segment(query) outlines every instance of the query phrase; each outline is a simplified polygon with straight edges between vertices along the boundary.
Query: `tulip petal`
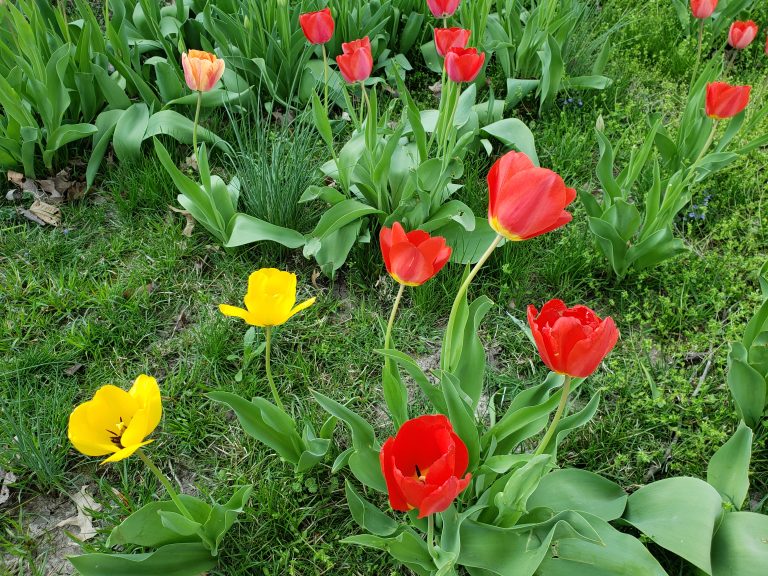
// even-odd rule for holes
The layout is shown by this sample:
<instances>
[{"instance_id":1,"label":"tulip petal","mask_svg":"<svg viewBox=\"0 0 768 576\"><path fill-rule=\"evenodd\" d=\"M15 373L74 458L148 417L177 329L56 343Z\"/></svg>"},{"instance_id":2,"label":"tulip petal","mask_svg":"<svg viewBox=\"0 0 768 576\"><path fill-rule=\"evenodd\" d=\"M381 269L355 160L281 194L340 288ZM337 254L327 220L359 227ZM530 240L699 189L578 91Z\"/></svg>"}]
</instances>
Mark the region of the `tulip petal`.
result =
<instances>
[{"instance_id":1,"label":"tulip petal","mask_svg":"<svg viewBox=\"0 0 768 576\"><path fill-rule=\"evenodd\" d=\"M489 220L493 219L497 212L496 206L498 195L503 183L519 172L536 167L526 154L519 152L512 151L505 154L498 160L494 164L488 173L487 180L489 191Z\"/></svg>"},{"instance_id":2,"label":"tulip petal","mask_svg":"<svg viewBox=\"0 0 768 576\"><path fill-rule=\"evenodd\" d=\"M137 399L137 403L147 414L147 430L144 436L148 435L159 425L162 415L162 402L159 387L155 378L143 374L138 376L128 394Z\"/></svg>"},{"instance_id":3,"label":"tulip petal","mask_svg":"<svg viewBox=\"0 0 768 576\"><path fill-rule=\"evenodd\" d=\"M245 320L249 324L256 326L263 326L263 324L256 322L255 317L247 310L237 307L225 304L220 304L219 307L220 312L226 316L239 318Z\"/></svg>"},{"instance_id":4,"label":"tulip petal","mask_svg":"<svg viewBox=\"0 0 768 576\"><path fill-rule=\"evenodd\" d=\"M395 439L390 437L383 445L380 452L380 461L383 474L386 482L390 505L395 510L405 512L409 510L410 508L400 488L396 478L394 457L392 453Z\"/></svg>"},{"instance_id":5,"label":"tulip petal","mask_svg":"<svg viewBox=\"0 0 768 576\"><path fill-rule=\"evenodd\" d=\"M140 448L154 441L151 439L138 444L135 444L124 448L116 452L106 459L101 462L102 465L107 463L119 461L129 457Z\"/></svg>"},{"instance_id":6,"label":"tulip petal","mask_svg":"<svg viewBox=\"0 0 768 576\"><path fill-rule=\"evenodd\" d=\"M568 373L576 377L587 377L595 371L605 357L614 347L619 337L619 333L612 318L606 317L590 337L575 343L568 355Z\"/></svg>"},{"instance_id":7,"label":"tulip petal","mask_svg":"<svg viewBox=\"0 0 768 576\"><path fill-rule=\"evenodd\" d=\"M462 480L452 475L444 484L429 494L423 499L419 508L418 519L424 518L432 514L445 511L456 497L467 487L471 479L471 474L467 474Z\"/></svg>"},{"instance_id":8,"label":"tulip petal","mask_svg":"<svg viewBox=\"0 0 768 576\"><path fill-rule=\"evenodd\" d=\"M317 297L312 297L297 305L290 311L289 318L293 316L299 312L309 307L315 303Z\"/></svg>"},{"instance_id":9,"label":"tulip petal","mask_svg":"<svg viewBox=\"0 0 768 576\"><path fill-rule=\"evenodd\" d=\"M111 453L116 451L116 446L111 440L112 436L108 433L106 429L95 429L91 427L89 415L90 403L86 402L76 407L69 416L68 437L73 446L81 453L88 456L100 456Z\"/></svg>"}]
</instances>

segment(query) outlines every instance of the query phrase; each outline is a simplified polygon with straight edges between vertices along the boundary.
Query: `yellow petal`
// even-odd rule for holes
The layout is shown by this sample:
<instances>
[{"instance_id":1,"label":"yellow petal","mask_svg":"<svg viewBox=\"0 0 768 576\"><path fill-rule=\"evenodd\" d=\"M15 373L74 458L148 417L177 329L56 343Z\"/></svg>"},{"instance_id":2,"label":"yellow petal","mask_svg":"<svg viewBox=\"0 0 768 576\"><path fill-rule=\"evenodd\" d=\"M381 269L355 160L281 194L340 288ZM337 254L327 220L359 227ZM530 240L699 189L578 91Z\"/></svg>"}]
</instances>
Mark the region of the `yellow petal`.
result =
<instances>
[{"instance_id":1,"label":"yellow petal","mask_svg":"<svg viewBox=\"0 0 768 576\"><path fill-rule=\"evenodd\" d=\"M151 434L158 425L162 416L162 401L159 387L155 378L143 374L138 376L129 392L130 395L136 400L140 410L144 410L147 415L144 434L142 438ZM127 445L124 441L122 445Z\"/></svg>"},{"instance_id":2,"label":"yellow petal","mask_svg":"<svg viewBox=\"0 0 768 576\"><path fill-rule=\"evenodd\" d=\"M116 452L106 459L100 463L103 464L119 461L129 457L137 450L142 447L154 441L151 439L144 442L130 446L124 448Z\"/></svg>"},{"instance_id":3,"label":"yellow petal","mask_svg":"<svg viewBox=\"0 0 768 576\"><path fill-rule=\"evenodd\" d=\"M315 303L316 299L317 298L313 297L309 299L294 307L290 312L290 317L307 308Z\"/></svg>"},{"instance_id":4,"label":"yellow petal","mask_svg":"<svg viewBox=\"0 0 768 576\"><path fill-rule=\"evenodd\" d=\"M239 318L245 320L249 324L256 326L264 326L264 324L259 323L258 318L253 314L247 310L237 307L224 304L220 304L219 308L222 313L227 316Z\"/></svg>"},{"instance_id":5,"label":"yellow petal","mask_svg":"<svg viewBox=\"0 0 768 576\"><path fill-rule=\"evenodd\" d=\"M70 415L68 429L68 437L73 446L80 452L88 456L101 456L113 452L118 448L111 442L111 437L105 429L101 432L90 427L88 414L90 402L86 402L76 407Z\"/></svg>"},{"instance_id":6,"label":"yellow petal","mask_svg":"<svg viewBox=\"0 0 768 576\"><path fill-rule=\"evenodd\" d=\"M92 400L86 402L77 407L70 416L68 435L74 447L86 455L98 456L117 450L111 439L120 435L121 431L117 425L122 422L126 424L132 419L138 408L136 401L125 391L113 385L107 385L102 387L97 391Z\"/></svg>"},{"instance_id":7,"label":"yellow petal","mask_svg":"<svg viewBox=\"0 0 768 576\"><path fill-rule=\"evenodd\" d=\"M151 433L153 429L148 429L149 419L149 411L141 408L134 416L123 433L120 442L124 449L136 445L140 445L143 440Z\"/></svg>"}]
</instances>

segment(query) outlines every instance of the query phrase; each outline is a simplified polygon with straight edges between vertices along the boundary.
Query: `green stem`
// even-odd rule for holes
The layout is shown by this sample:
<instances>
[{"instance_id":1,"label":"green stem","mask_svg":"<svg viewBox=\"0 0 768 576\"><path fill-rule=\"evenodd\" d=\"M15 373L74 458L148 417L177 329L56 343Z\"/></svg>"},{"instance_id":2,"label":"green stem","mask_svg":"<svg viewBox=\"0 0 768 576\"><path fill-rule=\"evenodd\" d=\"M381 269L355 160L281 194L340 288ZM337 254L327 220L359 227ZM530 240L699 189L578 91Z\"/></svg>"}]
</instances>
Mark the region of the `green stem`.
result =
<instances>
[{"instance_id":1,"label":"green stem","mask_svg":"<svg viewBox=\"0 0 768 576\"><path fill-rule=\"evenodd\" d=\"M705 155L712 143L715 137L717 129L718 120L714 120L712 126L710 133L706 142L698 156L691 166L692 169L696 167L696 166Z\"/></svg>"},{"instance_id":2,"label":"green stem","mask_svg":"<svg viewBox=\"0 0 768 576\"><path fill-rule=\"evenodd\" d=\"M324 102L325 106L326 116L329 114L328 97L329 67L328 69L327 53L325 43L322 46L323 59L324 67Z\"/></svg>"},{"instance_id":3,"label":"green stem","mask_svg":"<svg viewBox=\"0 0 768 576\"><path fill-rule=\"evenodd\" d=\"M460 287L458 291L452 306L444 339L444 350L450 352L451 348L450 338L453 331L453 326L456 321L456 317L461 303L466 295L470 284L483 265L488 259L503 238L498 233L496 237L472 269L467 277Z\"/></svg>"},{"instance_id":4,"label":"green stem","mask_svg":"<svg viewBox=\"0 0 768 576\"><path fill-rule=\"evenodd\" d=\"M571 384L572 378L570 375L565 375L564 383L562 388L560 401L557 410L551 423L545 435L534 454L536 456L537 456L543 453L555 432L557 425L561 419L566 406Z\"/></svg>"},{"instance_id":5,"label":"green stem","mask_svg":"<svg viewBox=\"0 0 768 576\"><path fill-rule=\"evenodd\" d=\"M697 56L695 65L690 84L689 91L693 86L696 80L696 76L698 72L701 60L702 48L703 41L704 21L703 19L699 19L698 41Z\"/></svg>"},{"instance_id":6,"label":"green stem","mask_svg":"<svg viewBox=\"0 0 768 576\"><path fill-rule=\"evenodd\" d=\"M428 551L431 557L434 559L436 558L434 542L434 535L435 525L434 514L430 514L428 517L428 526L427 541Z\"/></svg>"},{"instance_id":7,"label":"green stem","mask_svg":"<svg viewBox=\"0 0 768 576\"><path fill-rule=\"evenodd\" d=\"M196 522L192 515L180 499L177 493L168 479L157 467L151 459L140 449L135 452L144 463L163 485L168 493L171 499L178 509L185 517L191 521Z\"/></svg>"},{"instance_id":8,"label":"green stem","mask_svg":"<svg viewBox=\"0 0 768 576\"><path fill-rule=\"evenodd\" d=\"M284 406L279 396L271 371L271 345L272 327L268 325L265 329L266 348L265 351L265 367L266 373L273 397L277 406L282 410L285 411Z\"/></svg>"},{"instance_id":9,"label":"green stem","mask_svg":"<svg viewBox=\"0 0 768 576\"><path fill-rule=\"evenodd\" d=\"M404 284L400 284L391 312L388 323L385 336L384 349L389 351L391 344L391 336L396 315L398 309L404 292L405 286ZM388 359L385 359L385 364L388 364Z\"/></svg>"},{"instance_id":10,"label":"green stem","mask_svg":"<svg viewBox=\"0 0 768 576\"><path fill-rule=\"evenodd\" d=\"M195 116L193 128L193 151L195 156L195 160L198 164L198 171L199 169L199 159L197 143L197 132L201 108L202 98L202 91L198 90L198 96Z\"/></svg>"}]
</instances>

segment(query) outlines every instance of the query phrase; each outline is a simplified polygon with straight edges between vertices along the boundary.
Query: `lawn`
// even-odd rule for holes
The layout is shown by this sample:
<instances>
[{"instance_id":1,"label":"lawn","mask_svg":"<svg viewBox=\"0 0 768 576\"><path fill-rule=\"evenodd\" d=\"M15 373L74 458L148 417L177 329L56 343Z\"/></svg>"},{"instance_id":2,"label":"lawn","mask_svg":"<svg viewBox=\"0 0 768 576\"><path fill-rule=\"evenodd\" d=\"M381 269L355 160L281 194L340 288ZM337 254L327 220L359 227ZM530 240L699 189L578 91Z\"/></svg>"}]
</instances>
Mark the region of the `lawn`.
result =
<instances>
[{"instance_id":1,"label":"lawn","mask_svg":"<svg viewBox=\"0 0 768 576\"><path fill-rule=\"evenodd\" d=\"M199 224L187 235L187 219L177 212L177 190L149 144L137 160L125 162L107 156L95 186L83 198L63 205L59 227L41 226L20 216L11 201L0 202L0 470L14 474L6 497L0 497L0 554L8 574L71 574L74 569L61 557L79 553L77 526L55 527L76 512L68 497L85 486L99 509L92 516L97 534L82 544L82 552L105 551L108 532L135 510L165 493L136 457L106 465L75 451L67 440L67 420L72 408L109 382L126 389L139 373L155 375L162 391L164 418L147 452L182 492L225 501L235 486L254 484L249 505L229 533L213 575L408 574L387 553L338 542L361 531L346 508L345 473L330 470L336 454L350 443L346 427L337 426L338 443L318 466L299 474L268 447L245 434L232 412L206 396L215 389L235 392L246 398L270 395L261 353L241 371L246 325L219 313L219 303L240 304L251 272L266 266L297 273L300 300L316 296L317 303L275 330L271 366L288 413L319 428L326 416L309 391L321 392L361 413L383 439L394 433L381 392L382 359L371 351L382 348L388 317L397 288L386 272L376 241L356 244L345 263L331 279L301 253L270 242L225 249ZM588 469L613 481L630 493L649 482L675 476L705 477L710 457L735 431L740 421L727 385L729 343L741 339L746 324L762 303L757 271L767 261L768 149L764 145L692 188L692 200L673 224L688 251L655 267L617 278L595 245L584 206L578 200L569 207L574 221L552 233L498 248L470 288L470 297L488 296L494 303L479 329L488 364L478 418L482 422L503 413L516 393L542 381L548 373L522 329L527 308L557 297L570 305L582 303L615 320L622 336L614 350L571 400L577 410L598 390L603 398L594 419L561 442L557 466ZM552 168L577 191L598 192L596 122L612 142L624 141L617 154L624 163L646 135L648 113L661 112L665 125L675 125L682 113L696 57L696 35L683 33L670 0L606 0L589 16L592 35L611 29L612 50L604 74L614 81L604 90L562 91L551 108L539 115L535 99L524 100L511 114L523 120L533 132L541 165ZM241 203L255 210L284 191L288 199L264 210L306 234L320 215L314 204L293 205L306 186L324 184L318 167L330 158L318 133L244 115L234 117L222 108L205 117L204 125L236 145L240 157L214 156L215 172L244 182ZM394 344L426 370L438 368L441 340L465 266L451 262L423 287L407 290L393 331ZM479 217L487 212L487 172L502 151L497 146L490 157L481 151L465 160L461 198ZM768 514L768 432L765 426L755 429L747 510ZM752 106L766 102L768 59L759 45L739 54L728 74L732 82L753 85ZM416 47L406 55L416 69L406 77L420 107L437 107L436 97L424 87L435 82ZM651 542L649 546L669 574L694 574L692 565ZM67 159L77 172L86 170L74 158L88 159L88 148L75 144ZM178 165L192 153L192 148L165 140ZM768 8L755 8L749 17L768 26ZM428 406L414 393L411 410L418 415ZM384 510L387 496L371 492L367 496ZM492 64L488 75L494 84L504 74ZM270 189L264 188L264 170L272 168Z\"/></svg>"}]
</instances>

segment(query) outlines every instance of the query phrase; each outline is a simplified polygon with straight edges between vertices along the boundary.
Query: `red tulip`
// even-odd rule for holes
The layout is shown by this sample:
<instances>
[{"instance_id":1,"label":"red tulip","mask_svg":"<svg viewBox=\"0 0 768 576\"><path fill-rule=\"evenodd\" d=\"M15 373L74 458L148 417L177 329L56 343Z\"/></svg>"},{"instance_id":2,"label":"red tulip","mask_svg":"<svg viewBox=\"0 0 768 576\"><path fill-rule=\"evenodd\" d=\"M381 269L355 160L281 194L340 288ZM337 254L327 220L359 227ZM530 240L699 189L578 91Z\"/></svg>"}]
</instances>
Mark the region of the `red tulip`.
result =
<instances>
[{"instance_id":1,"label":"red tulip","mask_svg":"<svg viewBox=\"0 0 768 576\"><path fill-rule=\"evenodd\" d=\"M406 234L401 224L396 221L391 228L383 227L380 233L380 244L385 265L392 278L399 283L409 286L419 286L437 274L447 262L451 254L451 248L446 245L445 238L437 236L432 238L428 233L421 230L415 230Z\"/></svg>"},{"instance_id":2,"label":"red tulip","mask_svg":"<svg viewBox=\"0 0 768 576\"><path fill-rule=\"evenodd\" d=\"M706 90L705 112L708 117L718 119L723 119L732 117L738 114L745 109L749 101L751 86L747 85L742 86L729 84L724 82L707 83Z\"/></svg>"},{"instance_id":3,"label":"red tulip","mask_svg":"<svg viewBox=\"0 0 768 576\"><path fill-rule=\"evenodd\" d=\"M303 32L308 41L313 44L324 44L330 40L334 34L335 24L329 7L323 10L299 15L299 22Z\"/></svg>"},{"instance_id":4,"label":"red tulip","mask_svg":"<svg viewBox=\"0 0 768 576\"><path fill-rule=\"evenodd\" d=\"M729 30L728 41L729 45L736 49L744 49L757 37L758 27L755 22L750 20L751 21L737 21L733 22Z\"/></svg>"},{"instance_id":5,"label":"red tulip","mask_svg":"<svg viewBox=\"0 0 768 576\"><path fill-rule=\"evenodd\" d=\"M405 512L417 508L419 519L446 510L454 499L469 485L471 474L464 474L468 465L468 452L465 444L454 432L450 422L445 415L425 415L405 422L394 437L390 437L383 445L380 454L380 462L386 482L391 508Z\"/></svg>"},{"instance_id":6,"label":"red tulip","mask_svg":"<svg viewBox=\"0 0 768 576\"><path fill-rule=\"evenodd\" d=\"M457 9L460 2L460 0L427 0L427 5L435 18L445 18L453 15Z\"/></svg>"},{"instance_id":7,"label":"red tulip","mask_svg":"<svg viewBox=\"0 0 768 576\"><path fill-rule=\"evenodd\" d=\"M766 39L765 53L768 57L768 36L767 34Z\"/></svg>"},{"instance_id":8,"label":"red tulip","mask_svg":"<svg viewBox=\"0 0 768 576\"><path fill-rule=\"evenodd\" d=\"M449 77L452 81L457 83L473 81L477 76L482 68L485 60L485 53L478 53L477 48L462 48L454 47L449 50L445 57L445 68Z\"/></svg>"},{"instance_id":9,"label":"red tulip","mask_svg":"<svg viewBox=\"0 0 768 576\"><path fill-rule=\"evenodd\" d=\"M225 69L225 64L224 60L218 58L213 54L204 51L194 50L190 50L182 55L182 65L186 82L189 88L194 91L206 92L212 90L218 82L223 74Z\"/></svg>"},{"instance_id":10,"label":"red tulip","mask_svg":"<svg viewBox=\"0 0 768 576\"><path fill-rule=\"evenodd\" d=\"M445 57L451 48L464 48L468 41L472 31L456 27L451 28L434 28L434 40L437 51L440 56Z\"/></svg>"},{"instance_id":11,"label":"red tulip","mask_svg":"<svg viewBox=\"0 0 768 576\"><path fill-rule=\"evenodd\" d=\"M508 152L497 161L490 170L487 178L489 189L489 223L495 231L512 241L524 240L538 236L567 224L572 219L572 215L564 209L577 197L575 189L566 187L562 178L552 170L536 167L524 153Z\"/></svg>"},{"instance_id":12,"label":"red tulip","mask_svg":"<svg viewBox=\"0 0 768 576\"><path fill-rule=\"evenodd\" d=\"M606 317L603 321L588 307L580 305L569 308L560 300L555 299L544 304L540 313L530 304L527 310L528 322L541 359L550 369L558 373L583 378L593 373L607 354L611 351L618 339L619 333L611 317Z\"/></svg>"},{"instance_id":13,"label":"red tulip","mask_svg":"<svg viewBox=\"0 0 768 576\"><path fill-rule=\"evenodd\" d=\"M718 0L692 0L690 1L692 13L695 18L702 19L708 18L712 15L718 4Z\"/></svg>"},{"instance_id":14,"label":"red tulip","mask_svg":"<svg viewBox=\"0 0 768 576\"><path fill-rule=\"evenodd\" d=\"M342 75L348 83L361 82L365 80L370 76L373 66L373 61L370 41L368 37L351 42L342 44L343 54L336 57L336 60Z\"/></svg>"}]
</instances>

